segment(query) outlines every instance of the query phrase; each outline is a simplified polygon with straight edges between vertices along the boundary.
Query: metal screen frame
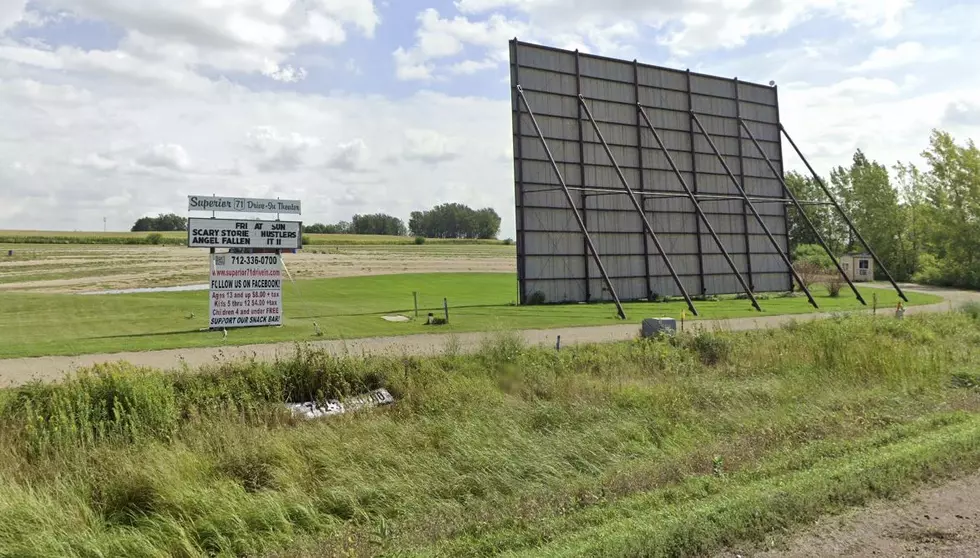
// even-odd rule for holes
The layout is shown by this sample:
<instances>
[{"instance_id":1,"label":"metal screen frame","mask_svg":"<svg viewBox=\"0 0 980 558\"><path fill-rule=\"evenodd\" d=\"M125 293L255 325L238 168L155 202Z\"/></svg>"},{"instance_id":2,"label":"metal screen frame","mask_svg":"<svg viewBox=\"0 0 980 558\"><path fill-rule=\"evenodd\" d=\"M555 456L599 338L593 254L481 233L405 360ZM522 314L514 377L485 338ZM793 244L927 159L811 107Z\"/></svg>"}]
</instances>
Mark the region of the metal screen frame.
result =
<instances>
[{"instance_id":1,"label":"metal screen frame","mask_svg":"<svg viewBox=\"0 0 980 558\"><path fill-rule=\"evenodd\" d=\"M771 86L597 56L510 40L519 303L614 302L625 320L622 300L649 300L658 295L683 297L692 313L698 312L689 291L703 295L744 294L759 311L755 291L792 291L795 281L815 308L817 303L789 261L788 205L796 206L862 304L861 294L842 270L803 209L803 205L822 202L800 201L788 190L783 174L782 137L803 157L779 121L777 89ZM828 190L824 191L852 230L853 225ZM860 235L853 231L886 274L891 277Z\"/></svg>"}]
</instances>

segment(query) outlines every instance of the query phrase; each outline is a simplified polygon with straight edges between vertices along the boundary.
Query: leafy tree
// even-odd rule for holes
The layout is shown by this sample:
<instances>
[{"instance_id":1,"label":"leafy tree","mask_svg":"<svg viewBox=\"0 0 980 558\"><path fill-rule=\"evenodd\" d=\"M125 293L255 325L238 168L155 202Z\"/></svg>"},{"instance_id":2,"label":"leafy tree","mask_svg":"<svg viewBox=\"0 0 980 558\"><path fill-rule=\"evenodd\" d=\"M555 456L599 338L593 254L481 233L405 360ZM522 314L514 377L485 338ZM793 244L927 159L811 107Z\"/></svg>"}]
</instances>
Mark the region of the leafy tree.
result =
<instances>
[{"instance_id":1,"label":"leafy tree","mask_svg":"<svg viewBox=\"0 0 980 558\"><path fill-rule=\"evenodd\" d=\"M354 215L352 220L351 227L352 233L357 234L404 236L408 233L402 220L393 216L381 213L367 215Z\"/></svg>"},{"instance_id":2,"label":"leafy tree","mask_svg":"<svg viewBox=\"0 0 980 558\"><path fill-rule=\"evenodd\" d=\"M806 215L834 253L839 253L843 250L846 238L841 235L842 229L835 209L829 205L803 204ZM792 193L801 201L829 201L817 182L812 177L803 175L795 171L791 171L785 175L785 182ZM800 212L791 204L787 209L788 232L791 251L797 246L813 244L819 244L817 236L807 224Z\"/></svg>"},{"instance_id":3,"label":"leafy tree","mask_svg":"<svg viewBox=\"0 0 980 558\"><path fill-rule=\"evenodd\" d=\"M137 220L131 229L132 232L155 232L178 231L186 230L187 226L187 218L171 213L169 214L160 214L156 217L142 217Z\"/></svg>"},{"instance_id":4,"label":"leafy tree","mask_svg":"<svg viewBox=\"0 0 980 558\"><path fill-rule=\"evenodd\" d=\"M488 239L495 238L499 232L501 219L497 213L491 208L486 208L475 211L466 205L458 203L444 203L426 211L415 211L410 214L409 229L412 235L434 238Z\"/></svg>"},{"instance_id":5,"label":"leafy tree","mask_svg":"<svg viewBox=\"0 0 980 558\"><path fill-rule=\"evenodd\" d=\"M898 193L891 185L887 169L882 165L867 158L859 149L854 155L850 168L839 167L832 172L831 178L843 206L849 214L854 225L885 265L899 280L907 278L907 274L895 273L902 270L902 250L901 241L904 228L903 212L899 205ZM847 250L864 250L856 236L848 234ZM876 273L881 272L880 268L876 268Z\"/></svg>"},{"instance_id":6,"label":"leafy tree","mask_svg":"<svg viewBox=\"0 0 980 558\"><path fill-rule=\"evenodd\" d=\"M347 234L351 233L351 223L346 221L341 221L336 224L327 224L317 223L304 226L304 232L312 234Z\"/></svg>"}]
</instances>

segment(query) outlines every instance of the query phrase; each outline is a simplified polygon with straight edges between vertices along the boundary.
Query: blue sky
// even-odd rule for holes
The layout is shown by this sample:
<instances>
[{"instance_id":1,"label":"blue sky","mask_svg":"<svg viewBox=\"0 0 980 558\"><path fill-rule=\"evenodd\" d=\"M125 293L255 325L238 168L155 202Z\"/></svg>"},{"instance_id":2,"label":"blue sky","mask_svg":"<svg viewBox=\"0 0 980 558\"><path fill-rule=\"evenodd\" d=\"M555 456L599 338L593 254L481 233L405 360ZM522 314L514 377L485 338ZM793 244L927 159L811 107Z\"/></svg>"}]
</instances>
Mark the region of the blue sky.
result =
<instances>
[{"instance_id":1,"label":"blue sky","mask_svg":"<svg viewBox=\"0 0 980 558\"><path fill-rule=\"evenodd\" d=\"M932 128L942 127L965 139L980 132L980 69L977 62L979 9L973 2L894 0L400 0L211 0L0 0L0 183L0 228L101 229L103 215L111 228L126 229L139 215L184 210L185 195L207 193L302 198L305 221L337 221L357 212L386 211L406 218L411 211L448 200L495 208L504 218L502 236L513 235L513 186L506 53L511 38L762 82L774 79L780 86L781 117L823 173L835 164L845 164L856 147L887 164L918 159Z\"/></svg>"}]
</instances>

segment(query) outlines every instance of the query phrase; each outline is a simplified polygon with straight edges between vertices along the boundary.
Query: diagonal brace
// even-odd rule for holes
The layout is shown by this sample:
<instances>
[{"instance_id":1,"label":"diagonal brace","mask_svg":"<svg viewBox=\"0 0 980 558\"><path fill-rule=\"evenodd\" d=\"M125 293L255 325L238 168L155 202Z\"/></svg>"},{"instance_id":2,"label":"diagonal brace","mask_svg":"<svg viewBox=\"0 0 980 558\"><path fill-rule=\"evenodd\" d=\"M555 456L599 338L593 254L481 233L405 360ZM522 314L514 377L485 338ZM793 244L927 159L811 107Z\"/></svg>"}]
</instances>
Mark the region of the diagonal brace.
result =
<instances>
[{"instance_id":1,"label":"diagonal brace","mask_svg":"<svg viewBox=\"0 0 980 558\"><path fill-rule=\"evenodd\" d=\"M582 95L578 95L578 99L581 107L591 123L595 133L612 163L629 199L641 218L646 233L650 236L661 255L670 273L693 315L698 316L697 310L671 262L658 237L647 219L642 206L634 193L603 136L601 131Z\"/></svg>"},{"instance_id":2,"label":"diagonal brace","mask_svg":"<svg viewBox=\"0 0 980 558\"><path fill-rule=\"evenodd\" d=\"M904 301L908 302L906 295L895 281L890 273L880 260L871 247L857 230L852 221L829 190L820 177L814 170L807 159L802 153L784 127L780 124L780 131L784 135L808 169L815 180L843 218L850 229L855 235L875 261L876 265L884 272L888 279L899 295Z\"/></svg>"},{"instance_id":3,"label":"diagonal brace","mask_svg":"<svg viewBox=\"0 0 980 558\"><path fill-rule=\"evenodd\" d=\"M521 86L517 84L516 89L529 115L534 128L545 150L551 165L556 174L562 189L581 231L585 237L588 247L608 289L614 300L620 318L627 319L623 306L608 275L593 241L575 204L570 192L532 110Z\"/></svg>"},{"instance_id":4,"label":"diagonal brace","mask_svg":"<svg viewBox=\"0 0 980 558\"><path fill-rule=\"evenodd\" d=\"M637 109L643 118L648 128L652 133L658 145L663 152L672 170L678 179L687 196L693 204L697 214L706 227L721 252L756 310L762 311L751 289L737 268L736 264L723 245L703 211L697 198L684 179L668 150L660 135L652 123L641 104L637 103Z\"/></svg>"},{"instance_id":5,"label":"diagonal brace","mask_svg":"<svg viewBox=\"0 0 980 558\"><path fill-rule=\"evenodd\" d=\"M759 143L752 132L741 118L738 118L739 123L767 164L775 177L779 180L783 187L785 193L795 206L806 223L815 235L819 243L833 262L839 272L848 284L862 305L867 305L866 301L843 269L836 256L832 253L824 239L811 220L795 195L787 185L785 181Z\"/></svg>"},{"instance_id":6,"label":"diagonal brace","mask_svg":"<svg viewBox=\"0 0 980 558\"><path fill-rule=\"evenodd\" d=\"M721 163L730 179L755 217L760 226L781 258L787 266L790 272L806 295L811 305L815 308L820 308L809 290L793 266L787 254L783 252L776 240L751 201L742 186L732 172L727 163L694 111L689 111L690 116L696 124L716 156Z\"/></svg>"}]
</instances>

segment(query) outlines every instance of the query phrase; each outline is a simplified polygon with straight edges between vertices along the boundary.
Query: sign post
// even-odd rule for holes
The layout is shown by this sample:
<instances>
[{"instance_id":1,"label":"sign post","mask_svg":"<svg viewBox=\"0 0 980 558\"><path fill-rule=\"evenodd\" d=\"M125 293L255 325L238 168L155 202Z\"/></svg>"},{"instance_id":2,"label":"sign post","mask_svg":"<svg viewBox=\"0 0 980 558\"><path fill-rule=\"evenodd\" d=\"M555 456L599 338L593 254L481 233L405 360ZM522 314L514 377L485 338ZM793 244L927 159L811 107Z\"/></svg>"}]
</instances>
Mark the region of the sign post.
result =
<instances>
[{"instance_id":1,"label":"sign post","mask_svg":"<svg viewBox=\"0 0 980 558\"><path fill-rule=\"evenodd\" d=\"M192 217L188 218L187 247L209 249L209 329L282 325L282 250L293 251L302 248L302 221L279 221L280 214L301 214L301 202L296 200L221 197L213 196L188 196L188 211L211 212L211 218ZM217 218L215 212L275 214L277 220L239 219ZM229 253L216 253L217 248L229 249Z\"/></svg>"}]
</instances>

